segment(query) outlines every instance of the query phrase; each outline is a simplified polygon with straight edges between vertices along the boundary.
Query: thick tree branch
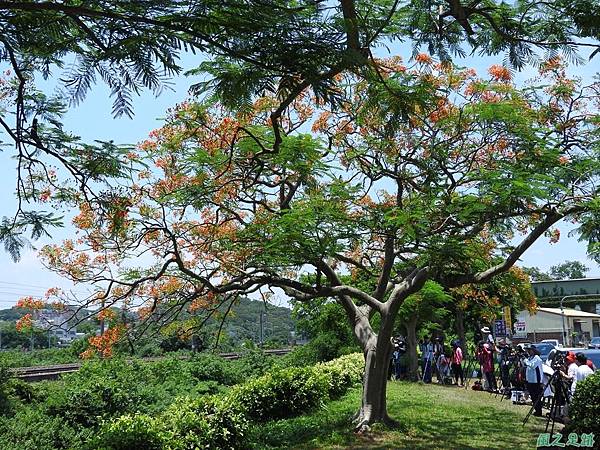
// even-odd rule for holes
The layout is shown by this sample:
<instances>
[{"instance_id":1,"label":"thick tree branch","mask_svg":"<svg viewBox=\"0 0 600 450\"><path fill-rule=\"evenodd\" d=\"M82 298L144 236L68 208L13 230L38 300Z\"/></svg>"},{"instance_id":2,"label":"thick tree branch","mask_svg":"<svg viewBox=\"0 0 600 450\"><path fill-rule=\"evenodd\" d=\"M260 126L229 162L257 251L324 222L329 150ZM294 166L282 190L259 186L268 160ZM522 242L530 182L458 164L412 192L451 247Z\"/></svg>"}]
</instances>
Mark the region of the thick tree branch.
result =
<instances>
[{"instance_id":1,"label":"thick tree branch","mask_svg":"<svg viewBox=\"0 0 600 450\"><path fill-rule=\"evenodd\" d=\"M395 258L395 254L394 249L395 239L393 235L388 235L385 240L385 251L383 267L377 283L377 287L373 295L373 297L379 301L383 301L384 296L387 290L387 286L389 281Z\"/></svg>"},{"instance_id":2,"label":"thick tree branch","mask_svg":"<svg viewBox=\"0 0 600 450\"><path fill-rule=\"evenodd\" d=\"M460 275L440 280L443 285L450 288L472 283L483 283L488 281L498 274L508 271L518 260L530 246L553 225L568 215L578 212L582 208L574 207L565 212L552 211L538 224L520 244L516 246L503 262L484 271L473 274Z\"/></svg>"}]
</instances>

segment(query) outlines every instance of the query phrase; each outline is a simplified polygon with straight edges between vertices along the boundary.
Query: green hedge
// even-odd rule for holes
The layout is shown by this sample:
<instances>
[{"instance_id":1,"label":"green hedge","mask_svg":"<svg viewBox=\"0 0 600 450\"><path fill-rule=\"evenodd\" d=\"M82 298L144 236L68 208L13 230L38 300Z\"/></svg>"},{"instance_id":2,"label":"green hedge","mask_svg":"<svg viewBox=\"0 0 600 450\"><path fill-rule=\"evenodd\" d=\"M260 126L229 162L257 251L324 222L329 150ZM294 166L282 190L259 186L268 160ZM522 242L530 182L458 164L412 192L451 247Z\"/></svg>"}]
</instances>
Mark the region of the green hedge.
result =
<instances>
[{"instance_id":1,"label":"green hedge","mask_svg":"<svg viewBox=\"0 0 600 450\"><path fill-rule=\"evenodd\" d=\"M141 448L183 450L201 448L242 449L247 447L246 434L250 422L261 422L295 416L320 406L327 400L341 396L350 387L361 382L364 363L362 354L345 355L333 361L305 368L287 368L277 370L233 388L226 394L191 399L186 397L177 399L166 411L155 419L143 414L121 416L117 419L104 424L90 447L107 450L131 450Z\"/></svg>"},{"instance_id":2,"label":"green hedge","mask_svg":"<svg viewBox=\"0 0 600 450\"><path fill-rule=\"evenodd\" d=\"M569 410L571 422L568 427L568 432L573 431L579 433L594 433L596 442L594 448L600 448L600 372L596 372L595 374L591 375L583 381L578 383Z\"/></svg>"}]
</instances>

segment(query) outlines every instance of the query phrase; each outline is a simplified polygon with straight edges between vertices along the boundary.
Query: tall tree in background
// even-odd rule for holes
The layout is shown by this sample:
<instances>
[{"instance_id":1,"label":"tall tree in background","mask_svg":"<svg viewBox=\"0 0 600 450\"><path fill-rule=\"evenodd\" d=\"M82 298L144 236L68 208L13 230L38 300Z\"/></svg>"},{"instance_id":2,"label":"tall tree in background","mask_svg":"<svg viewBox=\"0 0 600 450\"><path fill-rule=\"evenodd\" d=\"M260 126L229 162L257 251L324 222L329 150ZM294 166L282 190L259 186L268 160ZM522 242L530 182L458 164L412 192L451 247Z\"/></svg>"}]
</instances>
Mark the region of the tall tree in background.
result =
<instances>
[{"instance_id":1,"label":"tall tree in background","mask_svg":"<svg viewBox=\"0 0 600 450\"><path fill-rule=\"evenodd\" d=\"M571 279L578 279L585 278L585 274L589 271L589 268L584 264L579 261L566 261L562 263L557 265L550 268L549 274L554 280Z\"/></svg>"},{"instance_id":2,"label":"tall tree in background","mask_svg":"<svg viewBox=\"0 0 600 450\"><path fill-rule=\"evenodd\" d=\"M386 404L386 377L395 320L404 301L431 280L447 288L489 281L508 270L539 237L558 238L552 227L565 216L582 223L581 235L595 244L595 235L585 227L600 216L596 183L600 170L597 117L588 107L600 101L599 86L581 87L566 77L559 59L551 59L541 68L546 84L520 92L512 86L508 69L494 65L484 77L419 54L413 67L405 67L399 58L374 61L367 81L363 71L346 70L332 80L339 108L330 108L318 91L307 88L281 111L279 133L273 129L273 108L280 108L280 99L267 95L233 117L219 104L184 103L173 111L166 124L128 156L138 172L122 184L109 209L97 209L81 198L75 224L80 229L77 239L44 248L41 254L50 268L76 282L95 284L99 289L86 304L142 309L146 323L168 324L179 311L188 309L208 314L244 295L278 289L298 301L329 297L340 303L366 358L362 403L356 417L359 430L388 419ZM375 280L371 289L343 282L348 273L351 280ZM521 235L521 243L511 246L515 228ZM65 197L60 190L50 201L62 202Z\"/></svg>"},{"instance_id":3,"label":"tall tree in background","mask_svg":"<svg viewBox=\"0 0 600 450\"><path fill-rule=\"evenodd\" d=\"M273 137L272 152L278 152L283 141L284 111L308 88L329 107L341 104L334 78L348 69L367 80L374 78L373 48L410 38L416 50L424 47L444 61L472 50L484 54L506 54L506 63L518 69L527 64L536 64L560 53L577 60L576 49L588 47L592 55L597 54L600 31L600 4L598 0L520 1L510 4L503 1L416 0L408 2L389 0L323 2L319 0L273 0L244 2L147 0L143 2L94 0L82 2L0 1L0 62L10 66L0 97L0 125L8 141L15 144L17 209L13 218L5 218L0 225L0 239L15 259L26 242L25 231L34 239L46 234L49 227L62 225L55 213L36 202L48 199L48 191L40 185L60 185L65 178L77 181L77 195L109 212L118 178L128 177L127 149L107 143L84 143L64 130L60 120L66 108L59 97L66 96L73 104L81 101L98 79L110 87L115 115L132 116L132 97L145 88L159 94L168 84L168 78L183 71L179 59L183 52L199 53L205 61L189 73L213 78L208 82L193 84L192 91L200 95L211 90L224 105L238 109L248 108L256 97L267 94L276 98L269 112ZM37 76L46 78L53 76L63 80L64 93L54 99L35 90ZM404 95L410 90L408 83L403 91L396 89L394 95Z\"/></svg>"},{"instance_id":4,"label":"tall tree in background","mask_svg":"<svg viewBox=\"0 0 600 450\"><path fill-rule=\"evenodd\" d=\"M523 271L530 277L531 281L548 281L552 280L552 277L542 270L537 267L522 267Z\"/></svg>"},{"instance_id":5,"label":"tall tree in background","mask_svg":"<svg viewBox=\"0 0 600 450\"><path fill-rule=\"evenodd\" d=\"M585 278L586 274L590 269L583 263L579 261L565 261L565 262L552 266L548 272L545 272L536 267L524 267L523 270L528 274L532 281L544 281Z\"/></svg>"},{"instance_id":6,"label":"tall tree in background","mask_svg":"<svg viewBox=\"0 0 600 450\"><path fill-rule=\"evenodd\" d=\"M406 332L406 337L408 360L408 375L409 379L414 381L418 380L417 330L419 325L428 322L440 320L447 316L449 312L445 307L451 302L452 298L446 293L441 285L431 281L427 281L423 286L420 291L407 297L403 302L398 311L398 318L404 325Z\"/></svg>"}]
</instances>

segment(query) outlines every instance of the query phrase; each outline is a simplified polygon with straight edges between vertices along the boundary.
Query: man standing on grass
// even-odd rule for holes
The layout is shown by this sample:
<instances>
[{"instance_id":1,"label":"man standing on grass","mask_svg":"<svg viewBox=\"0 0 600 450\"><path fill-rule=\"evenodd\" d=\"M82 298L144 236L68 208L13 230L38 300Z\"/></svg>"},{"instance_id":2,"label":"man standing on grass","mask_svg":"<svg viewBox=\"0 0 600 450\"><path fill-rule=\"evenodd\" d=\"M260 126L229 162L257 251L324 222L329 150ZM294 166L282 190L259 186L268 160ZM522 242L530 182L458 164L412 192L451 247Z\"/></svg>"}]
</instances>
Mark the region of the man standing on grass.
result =
<instances>
[{"instance_id":1,"label":"man standing on grass","mask_svg":"<svg viewBox=\"0 0 600 450\"><path fill-rule=\"evenodd\" d=\"M542 401L541 397L542 393L542 385L543 373L542 360L539 355L535 346L532 345L527 348L528 357L524 360L524 364L526 367L526 380L527 388L533 403L535 411L533 415L538 417L542 416Z\"/></svg>"},{"instance_id":2,"label":"man standing on grass","mask_svg":"<svg viewBox=\"0 0 600 450\"><path fill-rule=\"evenodd\" d=\"M432 379L432 367L434 356L434 352L433 343L430 341L428 336L425 336L424 341L422 348L423 368L423 375L422 380L426 383L431 383Z\"/></svg>"}]
</instances>

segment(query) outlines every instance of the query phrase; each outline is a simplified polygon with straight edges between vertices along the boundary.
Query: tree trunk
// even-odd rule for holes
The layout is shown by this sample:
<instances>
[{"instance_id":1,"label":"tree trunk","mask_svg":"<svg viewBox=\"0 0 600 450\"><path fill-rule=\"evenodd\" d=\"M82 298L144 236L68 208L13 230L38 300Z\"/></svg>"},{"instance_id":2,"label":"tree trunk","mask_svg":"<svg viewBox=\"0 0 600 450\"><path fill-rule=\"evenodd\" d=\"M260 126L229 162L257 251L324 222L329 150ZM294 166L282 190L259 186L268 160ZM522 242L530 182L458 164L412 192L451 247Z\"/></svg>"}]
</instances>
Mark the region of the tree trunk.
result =
<instances>
[{"instance_id":1,"label":"tree trunk","mask_svg":"<svg viewBox=\"0 0 600 450\"><path fill-rule=\"evenodd\" d=\"M460 341L460 346L464 356L466 354L466 339L464 325L464 310L457 306L456 315L456 325L458 338Z\"/></svg>"},{"instance_id":2,"label":"tree trunk","mask_svg":"<svg viewBox=\"0 0 600 450\"><path fill-rule=\"evenodd\" d=\"M406 324L407 336L408 368L408 376L411 381L417 381L419 377L418 372L418 362L417 345L416 328L417 318L412 316Z\"/></svg>"},{"instance_id":3,"label":"tree trunk","mask_svg":"<svg viewBox=\"0 0 600 450\"><path fill-rule=\"evenodd\" d=\"M387 424L393 424L387 413L386 393L388 364L390 363L391 347L390 339L377 339L377 341L367 346L364 353L365 357L365 370L363 378L363 388L361 408L355 416L356 432L364 432L369 430L369 425L380 422Z\"/></svg>"}]
</instances>

